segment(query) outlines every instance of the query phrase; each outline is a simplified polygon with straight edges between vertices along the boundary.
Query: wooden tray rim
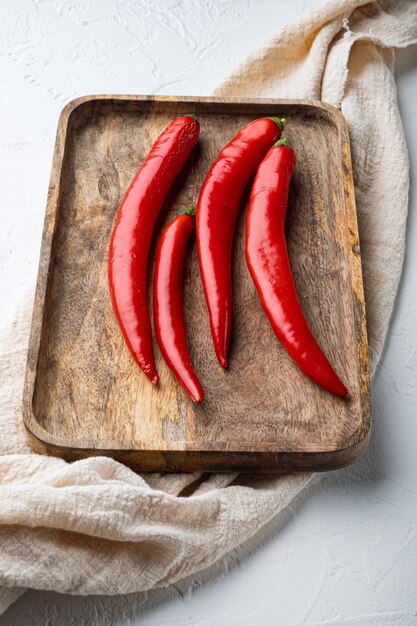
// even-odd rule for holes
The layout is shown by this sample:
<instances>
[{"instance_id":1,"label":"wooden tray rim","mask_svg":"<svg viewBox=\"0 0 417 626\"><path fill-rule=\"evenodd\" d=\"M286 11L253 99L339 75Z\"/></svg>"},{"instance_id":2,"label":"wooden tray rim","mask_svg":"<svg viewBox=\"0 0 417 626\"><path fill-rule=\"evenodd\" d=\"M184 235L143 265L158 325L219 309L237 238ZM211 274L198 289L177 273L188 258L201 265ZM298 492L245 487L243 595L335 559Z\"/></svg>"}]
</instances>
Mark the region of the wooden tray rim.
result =
<instances>
[{"instance_id":1,"label":"wooden tray rim","mask_svg":"<svg viewBox=\"0 0 417 626\"><path fill-rule=\"evenodd\" d=\"M262 459L292 456L296 464L293 470L304 469L309 466L309 457L336 455L340 458L340 468L355 460L368 443L372 419L371 408L370 375L363 284L356 208L353 190L350 144L347 123L341 111L332 105L316 100L261 98L225 98L186 96L156 96L148 95L98 94L82 96L71 101L63 108L59 118L49 185L36 289L32 317L23 394L23 419L31 444L36 451L60 456L80 458L87 452L115 457L132 453L142 455L153 454L160 449L126 447L112 441L102 441L98 449L92 440L69 440L49 432L40 425L33 412L33 400L42 332L44 307L49 276L52 245L59 208L62 171L64 161L68 126L72 114L79 108L88 103L104 101L119 103L139 102L145 104L206 104L215 108L220 105L230 104L245 107L264 105L269 106L300 106L319 110L326 113L330 121L334 123L339 132L347 222L350 238L350 257L352 294L358 306L354 306L360 381L362 420L353 434L339 445L332 446L315 444L310 451L307 444L302 450L290 446L286 447L272 442L261 444L259 451L245 451L245 444L237 441L235 450L234 442L218 442L209 446L193 441L177 441L180 447L160 451L161 455L173 455L188 453L213 454L228 452L236 456L256 456L262 453ZM297 468L297 458L302 459L302 468Z\"/></svg>"}]
</instances>

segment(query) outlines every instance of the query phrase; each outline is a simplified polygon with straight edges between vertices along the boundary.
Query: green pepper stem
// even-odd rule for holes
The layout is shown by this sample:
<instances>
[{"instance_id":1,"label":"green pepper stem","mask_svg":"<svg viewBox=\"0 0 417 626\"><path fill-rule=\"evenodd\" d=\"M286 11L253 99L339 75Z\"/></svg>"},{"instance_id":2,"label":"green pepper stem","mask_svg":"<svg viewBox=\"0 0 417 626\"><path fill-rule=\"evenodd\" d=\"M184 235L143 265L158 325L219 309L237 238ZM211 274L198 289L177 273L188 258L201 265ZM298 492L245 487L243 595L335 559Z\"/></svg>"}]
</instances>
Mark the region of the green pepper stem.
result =
<instances>
[{"instance_id":1,"label":"green pepper stem","mask_svg":"<svg viewBox=\"0 0 417 626\"><path fill-rule=\"evenodd\" d=\"M191 205L184 210L182 214L185 215L187 215L193 218L195 217L195 213L196 211L195 206Z\"/></svg>"},{"instance_id":2,"label":"green pepper stem","mask_svg":"<svg viewBox=\"0 0 417 626\"><path fill-rule=\"evenodd\" d=\"M276 142L272 147L279 146L283 145L291 148L292 147L290 141L286 138L282 138Z\"/></svg>"},{"instance_id":3,"label":"green pepper stem","mask_svg":"<svg viewBox=\"0 0 417 626\"><path fill-rule=\"evenodd\" d=\"M279 126L279 127L282 132L283 130L286 119L285 121L285 118L273 117L268 118L271 119Z\"/></svg>"}]
</instances>

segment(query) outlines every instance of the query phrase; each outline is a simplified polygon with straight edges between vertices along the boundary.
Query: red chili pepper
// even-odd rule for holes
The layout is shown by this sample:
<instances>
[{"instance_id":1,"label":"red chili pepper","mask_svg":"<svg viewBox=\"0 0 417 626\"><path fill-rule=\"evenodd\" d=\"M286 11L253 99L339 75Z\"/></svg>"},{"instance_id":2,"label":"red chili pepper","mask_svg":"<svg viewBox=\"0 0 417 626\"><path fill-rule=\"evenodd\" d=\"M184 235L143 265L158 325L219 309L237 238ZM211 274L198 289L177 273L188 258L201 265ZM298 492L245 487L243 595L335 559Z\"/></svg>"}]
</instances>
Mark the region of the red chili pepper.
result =
<instances>
[{"instance_id":1,"label":"red chili pepper","mask_svg":"<svg viewBox=\"0 0 417 626\"><path fill-rule=\"evenodd\" d=\"M218 361L223 367L227 367L232 315L231 256L234 228L240 200L246 185L269 149L280 136L284 121L278 118L262 118L254 121L243 128L222 150L210 170L202 186L198 200L196 218L196 231L201 274L209 313L211 332Z\"/></svg>"},{"instance_id":2,"label":"red chili pepper","mask_svg":"<svg viewBox=\"0 0 417 626\"><path fill-rule=\"evenodd\" d=\"M193 117L183 116L173 120L157 139L149 154L137 173L126 194L119 210L110 245L108 268L110 292L115 313L126 342L135 360L153 384L159 381L154 360L151 327L148 306L147 283L147 272L148 256L154 225L169 190L198 140L199 132L199 124Z\"/></svg>"},{"instance_id":3,"label":"red chili pepper","mask_svg":"<svg viewBox=\"0 0 417 626\"><path fill-rule=\"evenodd\" d=\"M165 229L160 239L157 251L154 279L154 289L153 293L155 330L160 348L166 362L183 388L191 397L195 401L199 403L204 400L204 392L192 366L186 340L186 333L182 300L182 286L184 262L187 245L194 228L194 220L195 208L191 207L174 219Z\"/></svg>"},{"instance_id":4,"label":"red chili pepper","mask_svg":"<svg viewBox=\"0 0 417 626\"><path fill-rule=\"evenodd\" d=\"M278 339L301 370L322 387L343 398L348 392L332 368L328 360L315 340L307 324L300 305L291 271L284 231L290 180L296 163L296 157L287 140L283 138L272 147L259 167L252 188L247 219L246 242L246 257L248 266L257 289L264 310Z\"/></svg>"}]
</instances>

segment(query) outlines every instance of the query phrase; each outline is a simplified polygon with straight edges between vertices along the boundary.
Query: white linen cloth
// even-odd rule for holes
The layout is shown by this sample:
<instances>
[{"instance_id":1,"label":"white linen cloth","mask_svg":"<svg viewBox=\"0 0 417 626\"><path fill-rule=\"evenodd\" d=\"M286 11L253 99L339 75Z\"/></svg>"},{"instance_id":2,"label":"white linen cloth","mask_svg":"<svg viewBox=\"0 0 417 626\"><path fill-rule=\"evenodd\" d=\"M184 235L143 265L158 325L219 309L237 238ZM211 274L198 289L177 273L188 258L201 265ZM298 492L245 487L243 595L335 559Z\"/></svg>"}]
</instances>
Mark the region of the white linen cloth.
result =
<instances>
[{"instance_id":1,"label":"white linen cloth","mask_svg":"<svg viewBox=\"0 0 417 626\"><path fill-rule=\"evenodd\" d=\"M2 377L0 396L0 614L27 588L47 589L76 594L120 594L165 586L207 567L254 534L285 507L311 479L311 475L261 476L214 475L198 483L191 497L178 497L185 488L201 477L197 474L136 474L115 461L101 457L68 464L63 461L34 454L27 445L21 414L21 395L31 310L30 296L16 315L13 326L2 331L0 338L0 370ZM318 99L340 107L348 122L351 141L364 275L371 362L374 370L382 351L400 275L403 258L408 195L408 161L393 76L394 50L417 42L417 2L386 0L366 4L358 0L332 0L285 28L256 55L250 58L218 89L215 95Z\"/></svg>"}]
</instances>

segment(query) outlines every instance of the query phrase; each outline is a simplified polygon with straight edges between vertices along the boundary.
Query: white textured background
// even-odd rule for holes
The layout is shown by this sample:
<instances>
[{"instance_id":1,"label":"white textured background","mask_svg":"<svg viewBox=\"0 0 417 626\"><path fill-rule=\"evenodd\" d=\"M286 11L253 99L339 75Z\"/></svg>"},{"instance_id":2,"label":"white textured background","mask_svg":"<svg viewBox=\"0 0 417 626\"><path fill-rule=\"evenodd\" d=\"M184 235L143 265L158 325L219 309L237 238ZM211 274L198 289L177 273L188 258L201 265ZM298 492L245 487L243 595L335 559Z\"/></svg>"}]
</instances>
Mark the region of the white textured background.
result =
<instances>
[{"instance_id":1,"label":"white textured background","mask_svg":"<svg viewBox=\"0 0 417 626\"><path fill-rule=\"evenodd\" d=\"M79 598L43 592L29 592L0 619L0 626L50 625L235 626L389 626L417 624L417 282L415 278L417 262L417 48L398 53L397 78L400 105L410 152L412 181L405 270L386 352L379 368L374 387L374 429L370 447L364 458L348 469L324 476L295 502L279 525L272 522L262 536L212 569L210 579L191 580L164 591L113 598ZM0 5L0 293L2 325L12 316L15 304L35 279L54 138L59 111L71 98L92 93L117 93L207 95L247 53L251 52L286 23L319 2L296 0L158 0L1 0Z\"/></svg>"}]
</instances>

